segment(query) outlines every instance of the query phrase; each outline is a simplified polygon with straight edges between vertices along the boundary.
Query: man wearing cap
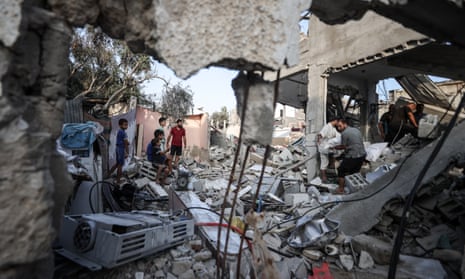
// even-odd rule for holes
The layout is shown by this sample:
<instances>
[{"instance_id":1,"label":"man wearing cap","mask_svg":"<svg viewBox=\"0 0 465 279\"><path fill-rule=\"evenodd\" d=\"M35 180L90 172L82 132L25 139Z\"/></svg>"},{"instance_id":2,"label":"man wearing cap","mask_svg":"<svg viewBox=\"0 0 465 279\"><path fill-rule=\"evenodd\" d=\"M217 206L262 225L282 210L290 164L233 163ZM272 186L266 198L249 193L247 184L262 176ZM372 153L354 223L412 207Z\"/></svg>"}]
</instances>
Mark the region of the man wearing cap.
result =
<instances>
[{"instance_id":1,"label":"man wearing cap","mask_svg":"<svg viewBox=\"0 0 465 279\"><path fill-rule=\"evenodd\" d=\"M168 142L167 149L171 148L170 149L170 155L174 158L176 155L174 163L175 167L177 167L181 154L182 156L182 151L183 145L185 149L186 147L186 134L181 118L176 121L177 125L176 126L172 128L169 134L167 141ZM171 145L172 146L169 145L172 138Z\"/></svg>"}]
</instances>

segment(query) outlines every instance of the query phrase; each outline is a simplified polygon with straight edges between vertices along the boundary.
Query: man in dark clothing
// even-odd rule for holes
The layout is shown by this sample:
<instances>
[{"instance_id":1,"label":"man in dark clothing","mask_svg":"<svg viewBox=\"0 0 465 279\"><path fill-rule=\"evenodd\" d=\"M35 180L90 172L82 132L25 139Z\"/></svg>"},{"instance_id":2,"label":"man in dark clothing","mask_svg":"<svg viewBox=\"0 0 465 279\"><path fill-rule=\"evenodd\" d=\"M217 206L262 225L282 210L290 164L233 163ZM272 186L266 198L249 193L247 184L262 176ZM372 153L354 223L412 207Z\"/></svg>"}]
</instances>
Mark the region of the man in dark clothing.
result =
<instances>
[{"instance_id":1,"label":"man in dark clothing","mask_svg":"<svg viewBox=\"0 0 465 279\"><path fill-rule=\"evenodd\" d=\"M392 103L389 107L388 111L383 114L380 119L378 125L379 132L384 141L386 141L386 135L388 134L389 130L389 125L393 115L394 111L394 106Z\"/></svg>"},{"instance_id":2,"label":"man in dark clothing","mask_svg":"<svg viewBox=\"0 0 465 279\"><path fill-rule=\"evenodd\" d=\"M366 156L366 152L364 147L363 140L362 136L359 130L348 125L347 120L343 119L338 122L338 129L341 134L341 145L334 147L337 149L345 149L344 157L338 169L338 181L339 187L335 193L344 194L345 176L359 172Z\"/></svg>"},{"instance_id":3,"label":"man in dark clothing","mask_svg":"<svg viewBox=\"0 0 465 279\"><path fill-rule=\"evenodd\" d=\"M417 104L416 107L416 111L414 112L414 116L417 124L419 125L420 120L425 116L424 111L424 104Z\"/></svg>"},{"instance_id":4,"label":"man in dark clothing","mask_svg":"<svg viewBox=\"0 0 465 279\"><path fill-rule=\"evenodd\" d=\"M414 116L413 112L416 108L416 103L411 102L404 106L395 109L389 126L389 131L385 141L390 143L394 143L400 139L404 136L409 133L416 136L417 132L418 126Z\"/></svg>"},{"instance_id":5,"label":"man in dark clothing","mask_svg":"<svg viewBox=\"0 0 465 279\"><path fill-rule=\"evenodd\" d=\"M161 184L165 184L165 179L167 175L171 172L171 162L164 152L161 149L161 141L164 136L163 131L156 130L154 134L155 136L153 140L148 144L146 151L148 160L151 161L154 167L157 168L157 177L156 182ZM164 175L162 177L162 171Z\"/></svg>"}]
</instances>

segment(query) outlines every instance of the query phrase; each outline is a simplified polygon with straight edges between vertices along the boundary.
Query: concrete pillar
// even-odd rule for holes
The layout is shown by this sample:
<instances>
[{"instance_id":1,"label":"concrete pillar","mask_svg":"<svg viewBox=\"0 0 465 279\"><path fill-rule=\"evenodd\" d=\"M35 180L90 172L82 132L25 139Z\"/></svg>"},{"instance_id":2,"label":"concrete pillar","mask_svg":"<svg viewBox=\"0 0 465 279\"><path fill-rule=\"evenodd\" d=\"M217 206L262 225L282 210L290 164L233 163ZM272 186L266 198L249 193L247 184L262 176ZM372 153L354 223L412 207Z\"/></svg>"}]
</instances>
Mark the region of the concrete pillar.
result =
<instances>
[{"instance_id":1,"label":"concrete pillar","mask_svg":"<svg viewBox=\"0 0 465 279\"><path fill-rule=\"evenodd\" d=\"M319 66L310 66L308 73L308 100L306 110L306 146L310 153L310 155L315 157L306 163L308 178L310 180L316 176L319 170L317 149L316 142L316 136L324 125L326 121L326 110L327 88L327 77L323 75L324 69L326 68Z\"/></svg>"},{"instance_id":2,"label":"concrete pillar","mask_svg":"<svg viewBox=\"0 0 465 279\"><path fill-rule=\"evenodd\" d=\"M363 102L360 108L360 129L364 138L364 140L372 142L377 140L377 132L376 128L377 120L377 110L373 110L371 104L377 104L378 100L378 96L376 93L376 82L365 80L359 85L359 91L362 96Z\"/></svg>"}]
</instances>

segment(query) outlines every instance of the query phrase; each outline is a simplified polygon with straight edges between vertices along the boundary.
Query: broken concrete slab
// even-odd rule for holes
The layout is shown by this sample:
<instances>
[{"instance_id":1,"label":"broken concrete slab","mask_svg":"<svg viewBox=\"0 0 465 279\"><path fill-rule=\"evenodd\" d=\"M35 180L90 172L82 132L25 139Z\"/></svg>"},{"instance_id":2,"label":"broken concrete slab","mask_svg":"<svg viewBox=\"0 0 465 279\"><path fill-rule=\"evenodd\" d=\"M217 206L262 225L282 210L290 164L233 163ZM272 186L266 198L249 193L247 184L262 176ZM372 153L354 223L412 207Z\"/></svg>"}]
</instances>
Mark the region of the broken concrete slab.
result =
<instances>
[{"instance_id":1,"label":"broken concrete slab","mask_svg":"<svg viewBox=\"0 0 465 279\"><path fill-rule=\"evenodd\" d=\"M389 264L392 251L392 245L375 237L364 234L356 236L352 238L352 243L353 247L356 252L361 253L361 251L367 251L372 257L377 264Z\"/></svg>"},{"instance_id":2,"label":"broken concrete slab","mask_svg":"<svg viewBox=\"0 0 465 279\"><path fill-rule=\"evenodd\" d=\"M322 258L323 254L321 251L317 250L305 249L302 253L302 255L312 260L318 261L319 260Z\"/></svg>"},{"instance_id":3,"label":"broken concrete slab","mask_svg":"<svg viewBox=\"0 0 465 279\"><path fill-rule=\"evenodd\" d=\"M351 255L339 255L339 260L341 264L346 271L351 271L353 269L354 265L354 261Z\"/></svg>"},{"instance_id":4,"label":"broken concrete slab","mask_svg":"<svg viewBox=\"0 0 465 279\"><path fill-rule=\"evenodd\" d=\"M433 251L433 258L437 259L444 262L459 262L462 260L463 256L461 252L455 250L449 249L436 249L434 250Z\"/></svg>"},{"instance_id":5,"label":"broken concrete slab","mask_svg":"<svg viewBox=\"0 0 465 279\"><path fill-rule=\"evenodd\" d=\"M245 145L258 144L266 146L271 144L274 120L274 89L273 84L264 80L259 76L255 74L248 76L241 72L232 82L232 87L234 90L237 102L237 111L241 119L242 130L243 130L242 138Z\"/></svg>"},{"instance_id":6,"label":"broken concrete slab","mask_svg":"<svg viewBox=\"0 0 465 279\"><path fill-rule=\"evenodd\" d=\"M184 257L186 258L182 258L174 259L171 264L172 264L172 273L178 276L179 276L187 271L192 267L193 263L192 259L189 257Z\"/></svg>"},{"instance_id":7,"label":"broken concrete slab","mask_svg":"<svg viewBox=\"0 0 465 279\"><path fill-rule=\"evenodd\" d=\"M310 197L308 193L293 193L291 194L285 194L284 197L285 204L291 206L295 206L301 204L308 203L311 201Z\"/></svg>"},{"instance_id":8,"label":"broken concrete slab","mask_svg":"<svg viewBox=\"0 0 465 279\"><path fill-rule=\"evenodd\" d=\"M374 266L374 261L373 259L368 252L362 250L360 254L359 259L358 265L361 269L365 269L370 268Z\"/></svg>"},{"instance_id":9,"label":"broken concrete slab","mask_svg":"<svg viewBox=\"0 0 465 279\"><path fill-rule=\"evenodd\" d=\"M376 180L368 187L361 191L349 196L344 197L345 200L356 199L365 197L385 187L387 188L381 191L368 199L363 199L356 202L342 203L337 206L328 213L327 217L332 220L340 222L340 228L346 235L353 236L365 232L372 228L378 221L378 217L384 204L390 200L398 196L405 198L410 192L416 180L411 178L417 176L438 141L437 140L413 154L393 170ZM442 147L441 151L433 162L429 170L423 178L422 182L427 182L445 169L450 163L449 159L457 153L457 146L465 146L465 137L463 137L463 131L465 128L465 121L453 128L449 136ZM359 217L364 215L364 219ZM391 182L395 177L395 181ZM399 171L396 169L400 167Z\"/></svg>"}]
</instances>

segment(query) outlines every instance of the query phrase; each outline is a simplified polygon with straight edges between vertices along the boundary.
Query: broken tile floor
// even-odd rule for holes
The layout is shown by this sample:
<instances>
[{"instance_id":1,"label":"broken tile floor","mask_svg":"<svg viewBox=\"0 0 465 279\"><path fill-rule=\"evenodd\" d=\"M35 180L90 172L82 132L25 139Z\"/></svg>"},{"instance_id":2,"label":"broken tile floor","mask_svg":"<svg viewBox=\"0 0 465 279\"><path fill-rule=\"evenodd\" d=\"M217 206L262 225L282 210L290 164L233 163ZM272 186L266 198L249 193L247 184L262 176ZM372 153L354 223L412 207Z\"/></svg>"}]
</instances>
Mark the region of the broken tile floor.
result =
<instances>
[{"instance_id":1,"label":"broken tile floor","mask_svg":"<svg viewBox=\"0 0 465 279\"><path fill-rule=\"evenodd\" d=\"M188 191L173 191L175 182L167 190L177 202L170 201L170 208L204 207L219 212L224 205L225 223L232 217L233 226L243 229L253 204L260 214L254 214L261 220L250 226L246 234L252 243L252 252L245 245L242 257L240 278L387 278L392 248L406 196L399 193L384 194L384 198L377 199L379 210L370 208L358 209L345 200L368 193L384 180L398 175L396 167L406 161L405 165L416 163L416 157L422 158L422 150L429 148L412 137L406 136L390 149L384 147L370 164L364 167L361 174L356 174L347 178L349 195L332 195L335 184L323 184L318 178L306 183L306 172L303 164L298 164L309 157L305 150L303 140L297 141L286 148L275 149L265 169L258 200L253 201L262 168L264 149L256 148L250 154L240 186L235 181L229 193L225 193L233 163L234 151L232 145L224 148L211 147L210 162L197 162L186 158L185 163L193 174L189 181ZM463 168L444 166L421 188L411 209L395 278L461 278L465 264L463 254L465 239L465 189ZM175 248L108 270L72 275L78 278L217 278L216 263L216 228L203 229L198 227L194 238ZM237 255L239 234L231 232L230 246L232 258L227 261L229 270L226 277L236 278ZM197 224L204 222L219 222L218 216L201 210L190 209L190 213ZM271 266L260 266L259 255L273 260ZM348 214L356 214L354 220L337 218ZM237 191L237 201L234 211L231 206ZM142 191L146 190L143 180L138 180ZM335 178L335 172L329 171L330 177ZM236 168L235 180L240 172ZM137 209L154 209L149 206ZM227 203L223 204L225 195Z\"/></svg>"}]
</instances>

